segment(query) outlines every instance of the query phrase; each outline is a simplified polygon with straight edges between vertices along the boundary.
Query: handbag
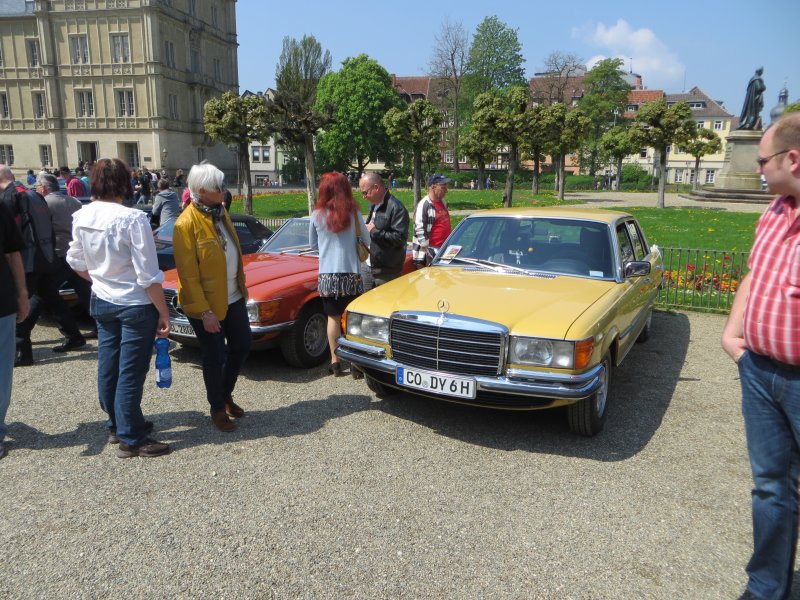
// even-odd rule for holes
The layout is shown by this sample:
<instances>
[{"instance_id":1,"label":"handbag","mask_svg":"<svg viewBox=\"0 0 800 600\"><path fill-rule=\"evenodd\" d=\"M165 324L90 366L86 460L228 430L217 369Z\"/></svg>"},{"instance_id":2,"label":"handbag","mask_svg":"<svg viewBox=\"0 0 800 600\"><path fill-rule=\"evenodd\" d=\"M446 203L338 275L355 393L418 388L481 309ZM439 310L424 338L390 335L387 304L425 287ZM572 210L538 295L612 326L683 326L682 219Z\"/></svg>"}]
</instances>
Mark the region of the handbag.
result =
<instances>
[{"instance_id":1,"label":"handbag","mask_svg":"<svg viewBox=\"0 0 800 600\"><path fill-rule=\"evenodd\" d=\"M362 262L366 261L370 254L369 248L360 238L356 238L356 249L359 260Z\"/></svg>"}]
</instances>

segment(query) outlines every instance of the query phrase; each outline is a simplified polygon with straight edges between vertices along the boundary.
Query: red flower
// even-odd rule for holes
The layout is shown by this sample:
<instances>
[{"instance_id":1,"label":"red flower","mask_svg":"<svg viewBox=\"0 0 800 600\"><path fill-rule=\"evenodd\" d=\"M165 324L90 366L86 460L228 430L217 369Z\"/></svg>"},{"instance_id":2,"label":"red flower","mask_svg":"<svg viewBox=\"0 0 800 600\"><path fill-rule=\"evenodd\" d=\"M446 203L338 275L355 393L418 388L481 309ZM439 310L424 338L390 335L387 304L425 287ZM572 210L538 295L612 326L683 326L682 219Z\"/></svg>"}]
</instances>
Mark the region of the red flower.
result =
<instances>
[{"instance_id":1,"label":"red flower","mask_svg":"<svg viewBox=\"0 0 800 600\"><path fill-rule=\"evenodd\" d=\"M688 263L686 267L688 271L695 271L696 269L697 268L693 265L689 264Z\"/></svg>"}]
</instances>

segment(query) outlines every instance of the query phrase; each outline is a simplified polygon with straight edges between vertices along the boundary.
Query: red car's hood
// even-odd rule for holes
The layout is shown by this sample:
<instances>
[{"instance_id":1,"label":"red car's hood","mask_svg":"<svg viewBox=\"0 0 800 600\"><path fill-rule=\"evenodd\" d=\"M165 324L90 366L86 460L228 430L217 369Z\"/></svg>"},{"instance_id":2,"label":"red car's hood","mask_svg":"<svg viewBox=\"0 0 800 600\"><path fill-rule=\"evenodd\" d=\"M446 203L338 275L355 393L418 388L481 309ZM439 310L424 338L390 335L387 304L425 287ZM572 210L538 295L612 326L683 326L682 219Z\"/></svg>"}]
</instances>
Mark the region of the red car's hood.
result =
<instances>
[{"instance_id":1,"label":"red car's hood","mask_svg":"<svg viewBox=\"0 0 800 600\"><path fill-rule=\"evenodd\" d=\"M313 278L316 283L318 268L318 260L316 256L301 256L289 254L255 253L243 257L243 267L246 279L247 288L250 289L263 283L286 278L302 274L305 277ZM165 272L165 279L163 287L177 290L178 282L177 270L173 269Z\"/></svg>"}]
</instances>

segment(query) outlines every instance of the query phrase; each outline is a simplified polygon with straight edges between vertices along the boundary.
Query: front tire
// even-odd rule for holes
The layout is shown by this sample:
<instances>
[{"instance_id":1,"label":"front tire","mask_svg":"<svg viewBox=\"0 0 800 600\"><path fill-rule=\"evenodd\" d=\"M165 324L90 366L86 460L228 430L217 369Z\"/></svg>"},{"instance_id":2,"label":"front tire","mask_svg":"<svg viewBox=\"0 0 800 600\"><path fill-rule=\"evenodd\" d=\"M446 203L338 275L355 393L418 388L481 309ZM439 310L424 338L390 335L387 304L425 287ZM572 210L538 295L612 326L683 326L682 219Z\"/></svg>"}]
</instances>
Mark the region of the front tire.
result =
<instances>
[{"instance_id":1,"label":"front tire","mask_svg":"<svg viewBox=\"0 0 800 600\"><path fill-rule=\"evenodd\" d=\"M568 406L568 417L570 432L588 437L598 434L603 428L606 422L611 378L611 362L610 357L607 353L603 361L604 369L600 388L590 397Z\"/></svg>"},{"instance_id":2,"label":"front tire","mask_svg":"<svg viewBox=\"0 0 800 600\"><path fill-rule=\"evenodd\" d=\"M283 334L281 341L281 350L286 361L292 366L302 368L309 368L321 364L328 354L327 327L327 319L319 302L314 302L305 306L300 312L292 328Z\"/></svg>"}]
</instances>

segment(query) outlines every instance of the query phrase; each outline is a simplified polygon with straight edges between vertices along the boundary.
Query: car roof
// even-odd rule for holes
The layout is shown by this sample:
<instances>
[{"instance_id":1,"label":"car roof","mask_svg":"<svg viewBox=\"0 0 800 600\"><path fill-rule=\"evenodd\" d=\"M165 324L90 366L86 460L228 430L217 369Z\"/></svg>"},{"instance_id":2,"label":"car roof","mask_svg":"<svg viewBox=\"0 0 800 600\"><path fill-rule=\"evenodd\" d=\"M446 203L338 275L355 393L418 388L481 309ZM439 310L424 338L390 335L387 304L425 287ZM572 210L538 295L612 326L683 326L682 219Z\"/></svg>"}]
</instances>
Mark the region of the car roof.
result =
<instances>
[{"instance_id":1,"label":"car roof","mask_svg":"<svg viewBox=\"0 0 800 600\"><path fill-rule=\"evenodd\" d=\"M581 207L564 206L566 207L531 207L494 209L475 212L469 216L478 217L542 217L551 218L556 217L592 220L611 224L622 218L629 218L633 216L628 213L610 210Z\"/></svg>"}]
</instances>

